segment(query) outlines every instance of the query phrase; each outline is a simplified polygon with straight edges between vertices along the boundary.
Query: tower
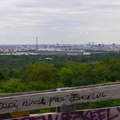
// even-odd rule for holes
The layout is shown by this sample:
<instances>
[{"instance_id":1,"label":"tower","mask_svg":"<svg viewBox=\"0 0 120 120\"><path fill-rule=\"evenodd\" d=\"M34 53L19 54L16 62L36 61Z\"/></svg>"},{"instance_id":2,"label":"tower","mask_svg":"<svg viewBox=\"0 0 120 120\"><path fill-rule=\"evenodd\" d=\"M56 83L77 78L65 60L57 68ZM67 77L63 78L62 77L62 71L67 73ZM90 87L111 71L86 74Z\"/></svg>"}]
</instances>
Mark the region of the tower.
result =
<instances>
[{"instance_id":1,"label":"tower","mask_svg":"<svg viewBox=\"0 0 120 120\"><path fill-rule=\"evenodd\" d=\"M38 37L36 37L36 51L38 51Z\"/></svg>"}]
</instances>

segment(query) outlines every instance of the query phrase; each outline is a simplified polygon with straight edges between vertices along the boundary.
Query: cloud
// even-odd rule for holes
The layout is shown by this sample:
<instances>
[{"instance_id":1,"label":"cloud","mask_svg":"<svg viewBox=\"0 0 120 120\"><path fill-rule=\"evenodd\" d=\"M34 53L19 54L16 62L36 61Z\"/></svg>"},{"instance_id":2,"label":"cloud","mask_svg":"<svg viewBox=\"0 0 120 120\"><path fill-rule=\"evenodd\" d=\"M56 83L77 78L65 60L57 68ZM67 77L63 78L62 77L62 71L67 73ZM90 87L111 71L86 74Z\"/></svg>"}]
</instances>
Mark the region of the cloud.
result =
<instances>
[{"instance_id":1,"label":"cloud","mask_svg":"<svg viewBox=\"0 0 120 120\"><path fill-rule=\"evenodd\" d=\"M89 39L95 41L106 40L109 43L113 41L109 39L108 35L112 36L117 35L115 38L119 37L118 32L120 29L120 17L119 13L120 9L120 1L118 0L99 0L101 1L95 0L62 0L64 1L58 0L31 0L27 1L23 0L3 0L5 1L1 1L0 8L0 17L1 15L0 23L1 27L0 29L0 33L3 33L1 39L7 42L4 43L16 43L16 39L17 40L22 43L24 43L25 39L32 39L36 36L37 36L41 39L42 39L41 43L55 43L60 42L62 38L63 38L66 43L83 43L89 41ZM112 40L115 37L111 37ZM31 40L30 43L34 43ZM114 31L116 31L116 35L115 33Z\"/></svg>"}]
</instances>

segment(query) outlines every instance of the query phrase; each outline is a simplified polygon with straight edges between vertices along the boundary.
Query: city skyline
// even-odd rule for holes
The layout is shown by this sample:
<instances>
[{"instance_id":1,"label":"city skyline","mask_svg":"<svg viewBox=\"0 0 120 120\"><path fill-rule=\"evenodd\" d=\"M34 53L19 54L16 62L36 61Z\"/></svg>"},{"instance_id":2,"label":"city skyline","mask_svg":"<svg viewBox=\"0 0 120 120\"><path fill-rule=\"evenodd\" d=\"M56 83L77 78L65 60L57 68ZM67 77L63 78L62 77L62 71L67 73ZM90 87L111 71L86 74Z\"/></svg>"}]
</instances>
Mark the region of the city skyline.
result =
<instances>
[{"instance_id":1,"label":"city skyline","mask_svg":"<svg viewBox=\"0 0 120 120\"><path fill-rule=\"evenodd\" d=\"M47 0L31 0L27 1L23 0L3 0L5 1L1 1L0 8L0 13L1 17L0 22L1 27L0 28L0 44L35 44L36 42L36 36L38 39L39 44L57 44L55 43L64 44L85 44L90 42L90 43L94 42L96 44L100 43L103 44L111 44L113 43L120 44L120 33L119 35L120 27L120 1L118 0L100 0L102 1L94 0L63 0L65 1L57 0L51 0L53 1Z\"/></svg>"}]
</instances>

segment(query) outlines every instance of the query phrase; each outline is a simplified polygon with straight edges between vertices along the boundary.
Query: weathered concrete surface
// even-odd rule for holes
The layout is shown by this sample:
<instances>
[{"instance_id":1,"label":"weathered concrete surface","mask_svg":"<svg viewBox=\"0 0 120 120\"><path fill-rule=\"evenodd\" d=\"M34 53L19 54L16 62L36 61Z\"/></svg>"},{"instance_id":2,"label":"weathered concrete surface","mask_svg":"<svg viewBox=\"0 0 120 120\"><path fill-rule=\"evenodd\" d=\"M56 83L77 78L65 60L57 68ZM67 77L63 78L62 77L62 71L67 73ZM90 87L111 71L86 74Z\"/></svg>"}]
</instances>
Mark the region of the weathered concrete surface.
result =
<instances>
[{"instance_id":1,"label":"weathered concrete surface","mask_svg":"<svg viewBox=\"0 0 120 120\"><path fill-rule=\"evenodd\" d=\"M120 83L110 83L108 84L96 85L80 87L69 88L63 89L58 89L57 91L51 90L53 91L40 92L32 93L18 94L11 96L12 95L1 96L0 99L0 114L10 113L15 112L32 110L46 108L63 106L72 105L82 103L90 102L101 101L105 100L112 99L120 98Z\"/></svg>"}]
</instances>

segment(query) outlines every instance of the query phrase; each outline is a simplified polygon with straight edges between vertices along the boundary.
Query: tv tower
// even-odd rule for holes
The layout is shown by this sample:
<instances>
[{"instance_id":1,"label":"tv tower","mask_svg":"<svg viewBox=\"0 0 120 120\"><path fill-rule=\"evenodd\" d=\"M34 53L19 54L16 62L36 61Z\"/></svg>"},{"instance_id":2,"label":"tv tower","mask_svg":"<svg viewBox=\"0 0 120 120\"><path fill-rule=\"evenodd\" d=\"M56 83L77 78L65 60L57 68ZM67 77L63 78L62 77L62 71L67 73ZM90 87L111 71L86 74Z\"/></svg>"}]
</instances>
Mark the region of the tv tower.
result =
<instances>
[{"instance_id":1,"label":"tv tower","mask_svg":"<svg viewBox=\"0 0 120 120\"><path fill-rule=\"evenodd\" d=\"M38 51L38 37L36 37L36 51Z\"/></svg>"}]
</instances>

